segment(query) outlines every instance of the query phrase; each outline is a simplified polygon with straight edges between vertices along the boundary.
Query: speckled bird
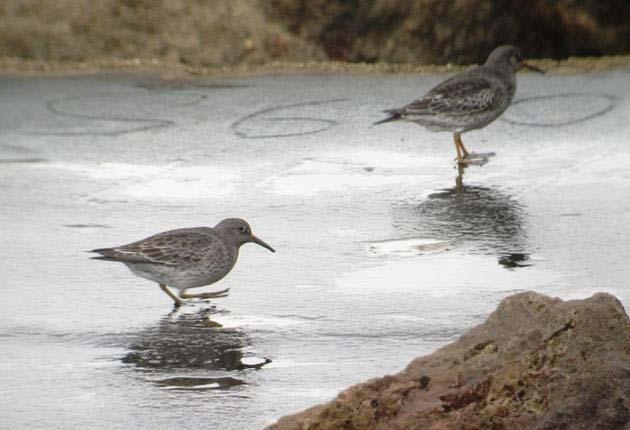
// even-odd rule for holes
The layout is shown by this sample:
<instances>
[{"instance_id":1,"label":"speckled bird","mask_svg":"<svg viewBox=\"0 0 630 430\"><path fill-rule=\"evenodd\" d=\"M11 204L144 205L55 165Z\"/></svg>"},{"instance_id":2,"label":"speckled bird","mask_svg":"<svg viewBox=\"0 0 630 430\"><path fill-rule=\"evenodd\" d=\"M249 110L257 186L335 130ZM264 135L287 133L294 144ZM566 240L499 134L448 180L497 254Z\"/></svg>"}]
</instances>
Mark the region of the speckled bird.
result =
<instances>
[{"instance_id":1,"label":"speckled bird","mask_svg":"<svg viewBox=\"0 0 630 430\"><path fill-rule=\"evenodd\" d=\"M375 123L376 124L399 120L418 123L431 131L440 132L446 131L454 133L454 141L457 154L457 160L460 165L469 165L479 158L466 150L461 139L461 134L468 131L483 128L501 115L507 108L513 99L516 89L516 73L524 67L542 73L543 70L525 62L518 48L508 45L496 47L483 65L474 67L452 77L436 86L422 97L401 108L385 110L389 117Z\"/></svg>"},{"instance_id":2,"label":"speckled bird","mask_svg":"<svg viewBox=\"0 0 630 430\"><path fill-rule=\"evenodd\" d=\"M223 220L213 228L206 227L186 228L166 231L126 245L109 248L95 249L91 251L102 255L93 259L122 262L136 275L158 283L161 289L174 300L176 308L182 304L182 299L197 298L206 299L226 296L229 289L214 292L194 294L185 293L187 289L200 287L212 284L220 280L228 274L236 263L240 247L246 243L253 242L275 253L273 248L252 234L251 228L246 221L236 218L229 218ZM168 287L179 290L177 297Z\"/></svg>"}]
</instances>

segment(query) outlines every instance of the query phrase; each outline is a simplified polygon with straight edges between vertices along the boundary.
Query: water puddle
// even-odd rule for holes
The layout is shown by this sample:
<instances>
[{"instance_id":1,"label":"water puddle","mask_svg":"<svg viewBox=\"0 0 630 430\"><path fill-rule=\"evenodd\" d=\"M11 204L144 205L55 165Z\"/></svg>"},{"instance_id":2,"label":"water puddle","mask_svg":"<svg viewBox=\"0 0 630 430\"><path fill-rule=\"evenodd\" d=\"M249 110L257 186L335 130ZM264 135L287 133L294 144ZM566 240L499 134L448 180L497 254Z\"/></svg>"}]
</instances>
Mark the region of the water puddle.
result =
<instances>
[{"instance_id":1,"label":"water puddle","mask_svg":"<svg viewBox=\"0 0 630 430\"><path fill-rule=\"evenodd\" d=\"M393 225L402 235L429 238L436 243L449 244L450 247L466 247L473 253L504 256L512 254L526 255L528 247L527 224L524 205L509 194L495 188L475 186L465 186L446 189L429 194L427 198L417 203L406 201L394 203L392 207Z\"/></svg>"},{"instance_id":2,"label":"water puddle","mask_svg":"<svg viewBox=\"0 0 630 430\"><path fill-rule=\"evenodd\" d=\"M252 364L251 357L244 361L244 349L250 346L249 337L242 331L234 328L220 327L207 323L214 321L216 312L213 308L204 308L196 311L186 313L179 311L175 311L170 315L162 318L156 326L149 327L134 335L133 340L128 347L128 351L122 359L123 363L135 365L139 369L165 370L184 369L229 370L240 370L253 367L259 368L270 361L261 359Z\"/></svg>"}]
</instances>

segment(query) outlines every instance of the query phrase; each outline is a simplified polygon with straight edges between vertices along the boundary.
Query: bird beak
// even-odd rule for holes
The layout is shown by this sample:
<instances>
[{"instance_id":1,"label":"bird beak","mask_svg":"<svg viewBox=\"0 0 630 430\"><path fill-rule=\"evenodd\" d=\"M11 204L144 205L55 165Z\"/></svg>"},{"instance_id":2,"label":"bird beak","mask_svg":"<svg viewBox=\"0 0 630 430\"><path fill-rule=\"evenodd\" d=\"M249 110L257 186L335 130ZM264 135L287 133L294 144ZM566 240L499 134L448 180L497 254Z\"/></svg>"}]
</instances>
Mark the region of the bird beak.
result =
<instances>
[{"instance_id":1,"label":"bird beak","mask_svg":"<svg viewBox=\"0 0 630 430\"><path fill-rule=\"evenodd\" d=\"M253 235L252 235L250 239L250 241L270 250L270 251L275 253L275 250L269 245L260 239Z\"/></svg>"},{"instance_id":2,"label":"bird beak","mask_svg":"<svg viewBox=\"0 0 630 430\"><path fill-rule=\"evenodd\" d=\"M524 68L543 74L545 74L545 70L544 70L533 65L525 62L522 63L522 64Z\"/></svg>"}]
</instances>

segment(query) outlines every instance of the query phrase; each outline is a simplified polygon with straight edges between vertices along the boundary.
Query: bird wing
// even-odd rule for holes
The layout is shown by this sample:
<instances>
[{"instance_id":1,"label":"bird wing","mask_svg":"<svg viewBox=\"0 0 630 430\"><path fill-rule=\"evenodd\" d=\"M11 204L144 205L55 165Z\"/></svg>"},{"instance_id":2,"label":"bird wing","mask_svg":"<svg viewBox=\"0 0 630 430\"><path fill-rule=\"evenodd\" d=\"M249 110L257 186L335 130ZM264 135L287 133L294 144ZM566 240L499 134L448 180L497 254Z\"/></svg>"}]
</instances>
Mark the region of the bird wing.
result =
<instances>
[{"instance_id":1,"label":"bird wing","mask_svg":"<svg viewBox=\"0 0 630 430\"><path fill-rule=\"evenodd\" d=\"M422 117L440 115L447 115L452 116L476 114L492 110L503 100L502 93L505 89L501 86L497 86L493 79L486 76L476 75L472 73L456 76L440 84L431 90L424 96L398 110L403 119L412 119L416 117Z\"/></svg>"},{"instance_id":2,"label":"bird wing","mask_svg":"<svg viewBox=\"0 0 630 430\"><path fill-rule=\"evenodd\" d=\"M169 265L171 266L199 262L210 248L217 245L220 240L210 228L202 228L183 229L173 230L157 234L139 241L118 247L98 249L92 251L100 254L104 257L94 257L101 259L132 263L143 263Z\"/></svg>"}]
</instances>

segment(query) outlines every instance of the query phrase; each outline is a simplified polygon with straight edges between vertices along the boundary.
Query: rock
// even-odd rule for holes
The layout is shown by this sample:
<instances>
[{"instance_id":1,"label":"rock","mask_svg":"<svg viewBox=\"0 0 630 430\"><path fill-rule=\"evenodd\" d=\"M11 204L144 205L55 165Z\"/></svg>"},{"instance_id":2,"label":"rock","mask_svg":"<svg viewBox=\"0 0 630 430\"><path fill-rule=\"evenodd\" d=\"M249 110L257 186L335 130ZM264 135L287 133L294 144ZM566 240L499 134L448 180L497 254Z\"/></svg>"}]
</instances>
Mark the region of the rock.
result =
<instances>
[{"instance_id":1,"label":"rock","mask_svg":"<svg viewBox=\"0 0 630 430\"><path fill-rule=\"evenodd\" d=\"M405 370L395 375L373 379L345 390L330 402L281 419L269 428L276 430L375 429L572 429L628 429L630 425L630 320L619 301L609 294L599 293L585 300L565 301L531 292L506 297L484 323L470 330L459 339L430 355L413 360Z\"/></svg>"}]
</instances>

